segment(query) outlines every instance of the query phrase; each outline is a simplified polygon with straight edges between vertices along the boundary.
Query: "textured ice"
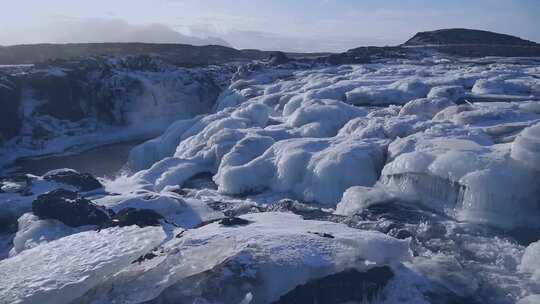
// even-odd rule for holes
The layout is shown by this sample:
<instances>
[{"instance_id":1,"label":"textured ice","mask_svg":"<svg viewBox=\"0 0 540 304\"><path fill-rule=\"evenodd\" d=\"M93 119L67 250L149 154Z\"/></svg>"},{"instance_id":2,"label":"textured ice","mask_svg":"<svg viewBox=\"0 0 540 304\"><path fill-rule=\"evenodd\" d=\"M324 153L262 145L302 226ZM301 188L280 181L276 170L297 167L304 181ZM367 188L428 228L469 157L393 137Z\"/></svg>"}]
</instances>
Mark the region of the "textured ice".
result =
<instances>
[{"instance_id":1,"label":"textured ice","mask_svg":"<svg viewBox=\"0 0 540 304\"><path fill-rule=\"evenodd\" d=\"M163 245L165 253L151 260L131 265L99 288L87 294L88 298L96 298L106 302L111 299L124 303L139 303L156 298L165 290L164 294L173 293L178 297L187 296L192 293L182 287L192 285L192 280L199 280L197 284L208 293L200 297L218 296L217 300L234 303L233 299L222 298L225 294L219 294L231 286L238 294L229 296L241 299L249 292L253 297L253 303L270 303L288 291L312 278L328 275L350 267L364 269L377 265L395 265L410 259L408 241L394 239L379 233L356 230L336 223L303 220L297 215L281 213L262 213L242 216L251 223L244 226L225 227L216 222L200 228L183 232L181 239L173 239ZM218 282L212 282L212 276L196 276L205 273L216 272ZM218 290L213 291L206 289L216 283L222 287ZM234 280L245 278L243 291L238 289L241 283ZM326 233L334 237L323 237L315 233Z\"/></svg>"},{"instance_id":2,"label":"textured ice","mask_svg":"<svg viewBox=\"0 0 540 304\"><path fill-rule=\"evenodd\" d=\"M139 228L135 226L121 228L110 228L99 232L93 231L79 233L26 250L11 258L0 261L0 300L4 303L50 303L54 304L69 303L105 279L127 266L140 255L145 253L160 243L165 239L165 235L161 227Z\"/></svg>"},{"instance_id":3,"label":"textured ice","mask_svg":"<svg viewBox=\"0 0 540 304\"><path fill-rule=\"evenodd\" d=\"M76 233L93 228L94 227L81 227L75 228L67 226L56 220L41 220L31 213L27 213L18 218L18 229L13 241L13 247L10 252L10 256L13 256L23 251L54 240Z\"/></svg>"},{"instance_id":4,"label":"textured ice","mask_svg":"<svg viewBox=\"0 0 540 304\"><path fill-rule=\"evenodd\" d=\"M334 205L339 201L343 192L351 186L356 185L371 186L377 181L379 172L384 162L384 155L385 141L361 140L338 138L334 140L320 139L292 139L276 143L261 156L244 165L227 167L219 172L215 180L219 187L220 192L231 194L242 194L270 189L279 192L291 192L298 198L306 201Z\"/></svg>"}]
</instances>

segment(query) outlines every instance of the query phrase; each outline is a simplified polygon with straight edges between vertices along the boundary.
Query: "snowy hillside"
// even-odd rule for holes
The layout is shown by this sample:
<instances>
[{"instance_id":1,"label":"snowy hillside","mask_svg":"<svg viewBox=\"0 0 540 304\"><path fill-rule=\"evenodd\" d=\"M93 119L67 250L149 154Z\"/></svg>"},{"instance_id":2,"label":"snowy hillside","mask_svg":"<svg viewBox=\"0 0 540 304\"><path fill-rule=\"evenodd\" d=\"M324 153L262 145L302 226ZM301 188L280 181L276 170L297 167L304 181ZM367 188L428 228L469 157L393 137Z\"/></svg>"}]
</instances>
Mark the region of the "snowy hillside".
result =
<instances>
[{"instance_id":1,"label":"snowy hillside","mask_svg":"<svg viewBox=\"0 0 540 304\"><path fill-rule=\"evenodd\" d=\"M536 58L459 58L433 53L374 60L370 63L336 65L314 61L255 62L243 65L226 77L227 66L195 70L128 71L114 66L103 87L125 87L124 83L137 80L142 90L113 97L111 118L154 130L153 118L174 117L174 121L161 135L132 149L128 162L133 174L98 180L71 170L54 171L44 176L7 177L0 180L0 222L3 226L0 242L0 303L463 303L536 303L540 296L540 154L540 60ZM43 142L45 149L59 146L64 133L82 127L42 116L34 117L30 105L22 129L38 124L51 127L55 139ZM220 97L201 96L211 85L215 83ZM146 107L152 97L157 107ZM83 134L76 140L87 141Z\"/></svg>"}]
</instances>

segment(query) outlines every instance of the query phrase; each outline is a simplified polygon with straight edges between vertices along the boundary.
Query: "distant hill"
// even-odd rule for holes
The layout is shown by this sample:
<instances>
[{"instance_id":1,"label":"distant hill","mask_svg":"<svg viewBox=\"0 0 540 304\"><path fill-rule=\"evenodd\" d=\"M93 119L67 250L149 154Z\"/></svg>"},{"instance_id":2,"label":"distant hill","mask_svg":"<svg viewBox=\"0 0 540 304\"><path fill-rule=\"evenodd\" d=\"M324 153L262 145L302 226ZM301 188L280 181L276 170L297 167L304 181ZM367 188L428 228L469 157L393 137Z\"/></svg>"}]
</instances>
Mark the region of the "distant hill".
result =
<instances>
[{"instance_id":1,"label":"distant hill","mask_svg":"<svg viewBox=\"0 0 540 304\"><path fill-rule=\"evenodd\" d=\"M25 64L41 63L51 60L81 58L93 56L123 56L150 55L157 56L169 63L184 67L212 64L217 64L235 61L243 61L258 60L268 58L273 52L250 49L240 50L225 46L218 45L196 46L187 44L147 43L72 43L70 44L41 44L19 45L0 47L0 65ZM469 29L442 29L433 31L420 32L400 46L390 47L360 47L340 54L320 53L285 53L289 58L318 58L320 62L335 63L358 63L367 62L375 58L402 57L408 55L408 50L420 48L430 48L446 54L469 57L497 56L516 57L540 57L540 44L513 36L486 31Z\"/></svg>"},{"instance_id":2,"label":"distant hill","mask_svg":"<svg viewBox=\"0 0 540 304\"><path fill-rule=\"evenodd\" d=\"M484 45L501 45L524 46L539 46L537 43L519 38L514 36L487 31L470 29L454 28L456 29L444 29L432 31L420 32L415 35L403 44L405 46L438 45L459 45L463 44Z\"/></svg>"},{"instance_id":3,"label":"distant hill","mask_svg":"<svg viewBox=\"0 0 540 304\"><path fill-rule=\"evenodd\" d=\"M255 59L267 55L262 52L249 52L245 53L236 49L219 45L197 46L182 44L127 43L77 43L75 44L41 44L19 45L0 47L0 64L6 65L11 64L27 64L38 63L54 59L70 59L78 57L98 56L102 55L109 56L150 55L156 55L173 64L185 66L228 62L235 60L246 60Z\"/></svg>"},{"instance_id":4,"label":"distant hill","mask_svg":"<svg viewBox=\"0 0 540 304\"><path fill-rule=\"evenodd\" d=\"M255 60L267 58L274 52L248 49L241 50L219 45L196 46L185 44L139 43L72 43L68 44L33 44L8 46L0 47L0 65L25 64L41 63L49 60L81 58L92 56L125 56L152 55L160 57L164 61L180 66L193 66L211 64L216 64L235 61ZM291 58L325 56L329 53L286 53Z\"/></svg>"}]
</instances>

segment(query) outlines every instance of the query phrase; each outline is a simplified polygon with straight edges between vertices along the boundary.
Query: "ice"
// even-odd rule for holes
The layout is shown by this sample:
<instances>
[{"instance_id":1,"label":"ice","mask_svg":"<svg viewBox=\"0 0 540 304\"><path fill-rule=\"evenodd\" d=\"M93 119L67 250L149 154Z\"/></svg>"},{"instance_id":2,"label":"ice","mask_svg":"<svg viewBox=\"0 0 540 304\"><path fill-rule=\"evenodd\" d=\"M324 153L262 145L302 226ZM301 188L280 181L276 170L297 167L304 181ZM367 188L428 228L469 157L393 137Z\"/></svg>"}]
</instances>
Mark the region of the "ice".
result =
<instances>
[{"instance_id":1,"label":"ice","mask_svg":"<svg viewBox=\"0 0 540 304\"><path fill-rule=\"evenodd\" d=\"M525 129L520 133L512 144L511 156L515 159L530 167L540 171L540 123Z\"/></svg>"},{"instance_id":2,"label":"ice","mask_svg":"<svg viewBox=\"0 0 540 304\"><path fill-rule=\"evenodd\" d=\"M538 260L540 257L540 241L530 244L526 249L524 253L519 266L519 271L532 274L533 278L540 283L540 266Z\"/></svg>"},{"instance_id":3,"label":"ice","mask_svg":"<svg viewBox=\"0 0 540 304\"><path fill-rule=\"evenodd\" d=\"M378 265L395 265L410 259L408 241L394 239L380 233L356 230L343 225L329 222L302 220L299 216L285 213L261 213L248 215L241 217L251 222L244 226L228 227L215 223L197 229L184 232L181 238L172 240L164 244L165 254L139 264L134 264L125 269L93 292L86 294L90 298L99 298L103 301L114 299L123 303L139 303L156 298L163 292L162 297L172 294L178 297L191 295L188 287L193 286L193 280L199 280L197 284L208 293L199 296L203 298L215 295L217 300L229 303L240 302L248 292L252 294L254 303L268 303L276 300L288 291L310 279L338 272L349 267L364 269ZM211 291L207 289L214 284L219 284L219 290ZM332 238L319 236L314 232L330 234ZM228 288L233 288L234 294L224 294ZM202 273L215 274L207 276L195 276Z\"/></svg>"},{"instance_id":4,"label":"ice","mask_svg":"<svg viewBox=\"0 0 540 304\"><path fill-rule=\"evenodd\" d=\"M460 99L465 95L465 90L462 86L448 85L446 86L441 86L433 87L430 91L427 96L427 98L446 98L453 102L457 102Z\"/></svg>"},{"instance_id":5,"label":"ice","mask_svg":"<svg viewBox=\"0 0 540 304\"><path fill-rule=\"evenodd\" d=\"M260 192L268 189L279 192L290 192L303 201L315 202L329 205L336 204L340 199L343 192L348 188L355 185L370 186L378 180L378 173L384 161L384 141L345 139L334 139L336 140L320 139L294 139L282 141L275 144L261 156L244 165L227 167L217 175L216 181L220 192L230 194L243 194L251 192Z\"/></svg>"},{"instance_id":6,"label":"ice","mask_svg":"<svg viewBox=\"0 0 540 304\"><path fill-rule=\"evenodd\" d=\"M433 118L437 113L446 108L455 104L449 99L445 97L432 97L426 98L413 100L404 105L401 110L399 115L418 115L425 116L428 118Z\"/></svg>"},{"instance_id":7,"label":"ice","mask_svg":"<svg viewBox=\"0 0 540 304\"><path fill-rule=\"evenodd\" d=\"M403 104L412 99L426 97L430 89L426 84L416 79L410 80L400 80L384 87L377 88L365 87L361 87L352 90L346 94L348 102L360 105L375 105L398 104Z\"/></svg>"},{"instance_id":8,"label":"ice","mask_svg":"<svg viewBox=\"0 0 540 304\"><path fill-rule=\"evenodd\" d=\"M13 247L10 252L10 256L13 256L23 251L60 238L86 230L92 229L94 227L82 227L74 228L67 226L56 220L39 220L36 216L31 213L24 213L18 220L18 230L13 241Z\"/></svg>"},{"instance_id":9,"label":"ice","mask_svg":"<svg viewBox=\"0 0 540 304\"><path fill-rule=\"evenodd\" d=\"M56 304L69 303L79 297L106 278L114 274L130 264L134 259L150 250L166 238L161 227L139 228L135 226L122 228L111 228L98 232L94 231L82 232L26 250L13 257L0 261L0 287L0 300L5 303L51 303Z\"/></svg>"},{"instance_id":10,"label":"ice","mask_svg":"<svg viewBox=\"0 0 540 304\"><path fill-rule=\"evenodd\" d=\"M540 303L540 294L536 294L538 295L531 295L521 299L516 303L518 304L533 304Z\"/></svg>"},{"instance_id":11,"label":"ice","mask_svg":"<svg viewBox=\"0 0 540 304\"><path fill-rule=\"evenodd\" d=\"M367 113L358 108L351 106L339 101L331 100L309 100L307 101L302 101L298 106L287 118L287 122L291 127L300 128L300 132L303 137L327 137L334 136L343 125L354 117L367 115ZM290 101L285 107L284 111L291 111L290 107L287 107L290 103L295 101Z\"/></svg>"},{"instance_id":12,"label":"ice","mask_svg":"<svg viewBox=\"0 0 540 304\"><path fill-rule=\"evenodd\" d=\"M0 215L20 216L18 233L0 237L2 245L14 238L13 256L0 263L0 270L24 267L27 262L38 271L51 272L42 282L54 276L39 254L61 247L67 262L55 261L50 267L66 267L59 280L77 281L73 291L57 287L74 303L270 303L300 284L352 267L363 271L372 266L389 265L395 276L381 292L380 303L438 303L438 302L510 304L535 300L540 289L536 264L538 243L532 243L540 227L540 106L536 60L489 58L488 59L451 59L435 53L431 59L379 59L367 64L330 66L325 64L294 62L275 66L260 61L241 65L208 114L175 121L162 135L131 150L128 173L102 182L105 189L87 195L96 203L118 211L125 208L149 208L164 216L164 227L140 241L145 230L75 231L55 221L41 221L26 213L36 195L64 186L33 176L29 185L10 180L0 180ZM37 280L41 273L24 273L13 278L0 278L2 285L20 278L14 290L25 290L30 298L31 286L22 282L22 275ZM132 119L163 114L168 106L157 111L132 111ZM70 266L76 254L92 261L82 266ZM109 241L119 245L109 252L96 245ZM152 80L144 85L156 94L161 88ZM183 83L186 104L193 84ZM62 300L51 290L50 302ZM88 251L95 246L99 257ZM224 216L239 216L248 222ZM240 224L227 226L228 220Z\"/></svg>"},{"instance_id":13,"label":"ice","mask_svg":"<svg viewBox=\"0 0 540 304\"><path fill-rule=\"evenodd\" d=\"M369 206L373 204L378 204L388 202L394 200L395 198L388 190L383 187L371 187L355 186L347 189L344 193L341 200L337 206L335 213L342 215L353 215Z\"/></svg>"}]
</instances>

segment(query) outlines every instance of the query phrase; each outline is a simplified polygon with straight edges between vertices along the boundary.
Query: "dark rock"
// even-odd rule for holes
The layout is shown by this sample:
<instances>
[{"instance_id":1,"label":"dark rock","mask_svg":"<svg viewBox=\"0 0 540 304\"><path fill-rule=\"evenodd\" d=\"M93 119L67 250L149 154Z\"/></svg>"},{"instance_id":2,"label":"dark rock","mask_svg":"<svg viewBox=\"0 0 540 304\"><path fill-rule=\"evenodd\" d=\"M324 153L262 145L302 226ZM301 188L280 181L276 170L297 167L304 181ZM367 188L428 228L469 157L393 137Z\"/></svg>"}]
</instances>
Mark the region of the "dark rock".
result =
<instances>
[{"instance_id":1,"label":"dark rock","mask_svg":"<svg viewBox=\"0 0 540 304\"><path fill-rule=\"evenodd\" d=\"M4 140L10 139L18 134L22 125L22 118L20 110L21 96L21 90L20 85L17 80L0 72L0 106L1 104L0 113L0 143Z\"/></svg>"},{"instance_id":2,"label":"dark rock","mask_svg":"<svg viewBox=\"0 0 540 304\"><path fill-rule=\"evenodd\" d=\"M18 227L17 216L14 215L10 213L0 215L0 234L13 233L17 231Z\"/></svg>"},{"instance_id":3,"label":"dark rock","mask_svg":"<svg viewBox=\"0 0 540 304\"><path fill-rule=\"evenodd\" d=\"M41 219L56 219L71 227L76 227L88 225L102 225L110 220L109 213L106 208L99 206L84 198L81 198L77 193L63 189L58 189L41 195L32 202L32 212Z\"/></svg>"},{"instance_id":4,"label":"dark rock","mask_svg":"<svg viewBox=\"0 0 540 304\"><path fill-rule=\"evenodd\" d=\"M331 213L315 207L289 199L284 199L276 203L268 206L264 211L269 212L290 212L302 216L303 219L308 220L319 220L336 222L340 222L343 217L338 215L335 215Z\"/></svg>"},{"instance_id":5,"label":"dark rock","mask_svg":"<svg viewBox=\"0 0 540 304\"><path fill-rule=\"evenodd\" d=\"M284 64L290 62L290 60L285 53L278 51L277 52L273 52L269 55L268 62L272 65L277 65Z\"/></svg>"},{"instance_id":6,"label":"dark rock","mask_svg":"<svg viewBox=\"0 0 540 304\"><path fill-rule=\"evenodd\" d=\"M251 222L247 220L237 217L226 217L228 218L224 218L219 221L220 224L227 227L234 226L244 226L250 224Z\"/></svg>"},{"instance_id":7,"label":"dark rock","mask_svg":"<svg viewBox=\"0 0 540 304\"><path fill-rule=\"evenodd\" d=\"M351 302L358 302L363 303L367 300L371 302L377 295L387 284L392 279L394 275L391 269L386 266L372 268L365 272L359 272L358 270L352 269L318 279L312 280L305 284L298 286L291 291L281 297L273 304L303 303L307 304L314 303L337 304Z\"/></svg>"},{"instance_id":8,"label":"dark rock","mask_svg":"<svg viewBox=\"0 0 540 304\"><path fill-rule=\"evenodd\" d=\"M405 239L415 236L408 230L404 229L400 229L394 234L391 235L398 239Z\"/></svg>"},{"instance_id":9,"label":"dark rock","mask_svg":"<svg viewBox=\"0 0 540 304\"><path fill-rule=\"evenodd\" d=\"M164 217L155 211L150 209L145 209L127 208L121 210L114 216L108 226L113 226L122 227L127 226L136 225L140 227L155 226L161 225L160 221L164 219Z\"/></svg>"},{"instance_id":10,"label":"dark rock","mask_svg":"<svg viewBox=\"0 0 540 304\"><path fill-rule=\"evenodd\" d=\"M47 173L43 176L44 179L53 181L65 184L76 187L80 191L89 191L98 189L104 187L96 178L91 175L87 173L80 173L74 170L68 169L60 169L58 170L54 170Z\"/></svg>"},{"instance_id":11,"label":"dark rock","mask_svg":"<svg viewBox=\"0 0 540 304\"><path fill-rule=\"evenodd\" d=\"M332 238L330 239L336 238L331 234L327 233L315 232L307 232L313 234L326 238Z\"/></svg>"},{"instance_id":12,"label":"dark rock","mask_svg":"<svg viewBox=\"0 0 540 304\"><path fill-rule=\"evenodd\" d=\"M146 260L150 260L158 256L155 253L151 252L141 256L135 260L130 264L134 264L137 263L139 264L145 261Z\"/></svg>"}]
</instances>

